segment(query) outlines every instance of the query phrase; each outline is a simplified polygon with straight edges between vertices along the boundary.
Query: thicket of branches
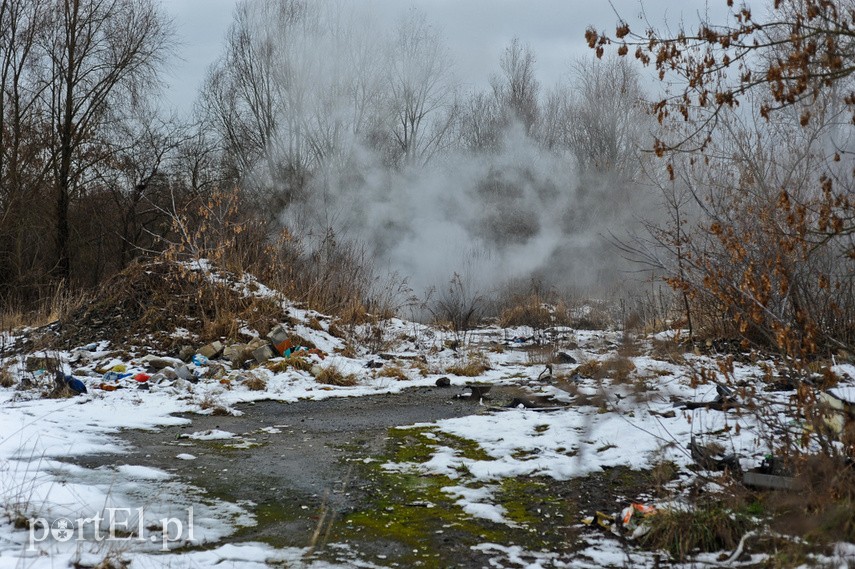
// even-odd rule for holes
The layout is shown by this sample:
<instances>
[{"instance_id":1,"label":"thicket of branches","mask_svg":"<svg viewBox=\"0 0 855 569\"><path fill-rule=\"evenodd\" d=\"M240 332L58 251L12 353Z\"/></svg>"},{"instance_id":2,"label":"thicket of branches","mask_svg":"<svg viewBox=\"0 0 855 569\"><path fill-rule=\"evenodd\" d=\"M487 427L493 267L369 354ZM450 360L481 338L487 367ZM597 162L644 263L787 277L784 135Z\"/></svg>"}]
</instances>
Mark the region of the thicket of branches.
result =
<instances>
[{"instance_id":1,"label":"thicket of branches","mask_svg":"<svg viewBox=\"0 0 855 569\"><path fill-rule=\"evenodd\" d=\"M215 243L215 237L237 228L253 227L239 241L258 240L244 261L266 259L259 267L288 261L291 274L299 259L306 262L300 272L328 275L307 289L328 281L333 262L370 262L337 224L335 209L326 198L334 190L356 191L367 177L428 167L452 155L490 156L523 141L583 171L586 200L599 201L601 192L614 192L616 202L626 198L640 162L638 150L646 133L638 71L623 61L577 63L572 80L545 92L535 77L536 54L516 38L497 56L497 69L485 90L465 90L453 79L453 62L439 34L419 11L410 11L391 31L375 29L365 16L325 2L248 0L238 5L222 54L210 70L192 117L178 120L157 107L157 74L176 42L170 25L154 0L0 0L0 83L0 256L0 297L7 307L37 303L61 288L91 288L135 260L179 246L201 254L232 242ZM485 236L509 240L534 230L539 220L515 211L524 195L514 183L541 184L531 172L516 171L510 182L492 169L477 185L477 193L499 204L482 227ZM567 225L595 224L597 217L580 207L566 213ZM226 221L211 212L211 204L235 201ZM379 204L394 196L371 196ZM186 243L191 236L205 245ZM557 192L551 185L537 191Z\"/></svg>"},{"instance_id":2,"label":"thicket of branches","mask_svg":"<svg viewBox=\"0 0 855 569\"><path fill-rule=\"evenodd\" d=\"M796 358L852 350L855 331L853 289L853 206L855 90L852 73L855 68L855 1L775 0L761 16L729 0L730 21L722 26L703 21L694 31L684 29L673 35L650 29L638 34L622 21L611 36L589 28L588 43L601 57L611 45L620 56L633 57L654 69L671 90L651 106L660 126L653 150L662 158L670 179L661 186L671 213L671 223L650 227L649 237L626 247L631 253L667 272L670 284L683 295L687 322L740 336L745 343L774 348Z\"/></svg>"},{"instance_id":3,"label":"thicket of branches","mask_svg":"<svg viewBox=\"0 0 855 569\"><path fill-rule=\"evenodd\" d=\"M640 187L659 187L666 216L648 220L647 233L620 245L673 286L691 333L728 334L796 356L853 348L853 144L855 29L853 0L775 0L761 18L744 7L732 8L730 22L667 34L651 29L638 34L622 21L611 36L590 28L586 40L604 60L578 60L567 81L545 90L536 78L536 55L516 38L497 56L496 71L486 89L466 90L454 80L452 59L439 34L422 14L412 10L390 31L375 29L365 16L324 2L248 0L238 5L222 54L211 68L192 117L178 121L154 106L159 66L169 55L176 38L155 0L0 0L0 297L7 307L37 304L59 287L90 288L133 261L177 246L201 256L229 245L232 265L286 266L291 279L314 273L316 280L298 285L312 291L336 282L337 306L354 306L341 298L368 294L374 277L356 267L369 263L365 250L349 242L328 197L335 191L364 188L364 180L431 166L450 156L489 158L522 141L576 170L574 205L561 213L562 224L606 233L619 205L637 209ZM480 233L497 241L522 238L538 228L539 219L517 208L525 195L515 186L541 183L530 171L507 176L492 171L477 182L477 193L493 199ZM646 106L641 85L645 65L663 79L664 97ZM546 196L565 190L544 184L536 191ZM352 278L333 278L338 265ZM390 202L394 196L378 195L374 203ZM318 228L314 241L300 234Z\"/></svg>"}]
</instances>

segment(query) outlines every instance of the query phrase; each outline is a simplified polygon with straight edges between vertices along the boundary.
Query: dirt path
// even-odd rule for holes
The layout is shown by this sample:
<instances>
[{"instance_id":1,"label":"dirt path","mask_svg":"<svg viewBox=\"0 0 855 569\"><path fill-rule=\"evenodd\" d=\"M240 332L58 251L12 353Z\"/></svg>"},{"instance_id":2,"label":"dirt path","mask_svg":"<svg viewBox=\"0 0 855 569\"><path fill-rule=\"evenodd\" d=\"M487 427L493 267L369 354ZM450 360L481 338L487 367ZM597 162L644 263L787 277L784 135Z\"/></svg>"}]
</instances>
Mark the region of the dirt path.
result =
<instances>
[{"instance_id":1,"label":"dirt path","mask_svg":"<svg viewBox=\"0 0 855 569\"><path fill-rule=\"evenodd\" d=\"M487 409L476 401L454 397L462 390L455 388L415 388L396 394L285 403L267 401L238 406L243 416L185 415L192 423L155 431L126 431L121 437L133 447L130 454L88 456L77 461L87 467L130 464L154 467L173 473L185 481L205 490L209 499L249 504L258 522L227 538L228 542L262 541L278 547L317 545L316 556L346 563L354 559L401 567L490 567L490 553L477 550L478 544L493 543L536 551L553 551L571 555L579 543L578 521L583 513L612 507L615 501L636 495L650 483L646 474L618 468L590 477L561 482L540 478L509 478L495 486L496 496L518 524L511 526L469 517L442 488L459 483L446 477L429 477L385 470L382 465L387 462L421 462L429 459L436 441L464 454L480 452L462 439L447 438L425 429L397 429L393 428L483 412ZM204 441L189 439L189 434L212 430L228 431L238 436L232 439ZM490 394L492 404L506 404L520 389L511 387L494 387ZM194 455L194 460L176 459L182 452ZM324 549L326 543L340 545Z\"/></svg>"},{"instance_id":2,"label":"dirt path","mask_svg":"<svg viewBox=\"0 0 855 569\"><path fill-rule=\"evenodd\" d=\"M250 501L257 505L258 526L241 530L238 540L262 540L282 546L307 546L318 525L318 512L327 507L328 516L338 518L367 507L375 489L370 481L353 471L352 462L360 463L382 453L389 439L389 428L482 412L485 408L476 401L455 397L462 391L457 388L416 388L393 394L289 403L265 401L237 406L242 416L211 416L187 414L190 424L164 428L156 432L129 430L120 436L134 448L129 455L98 455L81 458L77 463L89 467L129 464L148 466L174 473L191 483L207 490L209 496L234 501ZM239 435L239 439L200 441L187 438L190 433L221 429ZM373 548L372 555L395 555L396 544L389 544ZM181 453L193 454L194 460L175 459ZM504 396L500 386L493 392L498 400ZM243 444L250 448L233 448Z\"/></svg>"}]
</instances>

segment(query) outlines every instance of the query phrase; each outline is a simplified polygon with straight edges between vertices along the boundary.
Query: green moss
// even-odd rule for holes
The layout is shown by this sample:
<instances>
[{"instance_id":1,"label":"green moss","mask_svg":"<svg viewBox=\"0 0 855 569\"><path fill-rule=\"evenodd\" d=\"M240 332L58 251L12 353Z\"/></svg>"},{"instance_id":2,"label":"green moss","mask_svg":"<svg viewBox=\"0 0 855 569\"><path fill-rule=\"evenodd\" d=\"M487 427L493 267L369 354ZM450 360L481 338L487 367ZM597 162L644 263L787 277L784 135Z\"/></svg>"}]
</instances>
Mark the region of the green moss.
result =
<instances>
[{"instance_id":1,"label":"green moss","mask_svg":"<svg viewBox=\"0 0 855 569\"><path fill-rule=\"evenodd\" d=\"M497 501L507 511L506 516L528 532L525 540L530 548L546 548L554 551L572 548L578 540L578 531L574 528L580 516L575 502L561 497L554 492L555 481L542 477L517 477L502 479L500 489L496 494Z\"/></svg>"},{"instance_id":2,"label":"green moss","mask_svg":"<svg viewBox=\"0 0 855 569\"><path fill-rule=\"evenodd\" d=\"M403 427L390 429L390 439L396 442L395 453L389 458L392 462L401 463L424 463L432 458L438 447L446 447L454 449L458 456L476 461L492 459L475 441L440 431L435 427Z\"/></svg>"},{"instance_id":3,"label":"green moss","mask_svg":"<svg viewBox=\"0 0 855 569\"><path fill-rule=\"evenodd\" d=\"M486 542L521 546L528 549L566 550L576 542L576 532L571 528L577 517L575 504L556 496L550 490L555 481L538 478L510 478L499 481L492 502L504 508L510 524L498 523L469 516L455 503L456 499L441 489L448 486L482 487L482 483L471 478L464 467L459 478L388 470L381 466L387 462L419 464L429 461L440 447L449 447L458 455L473 460L488 460L489 456L473 441L444 433L430 427L391 429L385 453L372 463L355 462L359 478L372 481L372 506L345 516L333 529L331 540L363 544L383 542L398 543L403 555L394 559L402 566L445 567L473 557L471 546Z\"/></svg>"}]
</instances>

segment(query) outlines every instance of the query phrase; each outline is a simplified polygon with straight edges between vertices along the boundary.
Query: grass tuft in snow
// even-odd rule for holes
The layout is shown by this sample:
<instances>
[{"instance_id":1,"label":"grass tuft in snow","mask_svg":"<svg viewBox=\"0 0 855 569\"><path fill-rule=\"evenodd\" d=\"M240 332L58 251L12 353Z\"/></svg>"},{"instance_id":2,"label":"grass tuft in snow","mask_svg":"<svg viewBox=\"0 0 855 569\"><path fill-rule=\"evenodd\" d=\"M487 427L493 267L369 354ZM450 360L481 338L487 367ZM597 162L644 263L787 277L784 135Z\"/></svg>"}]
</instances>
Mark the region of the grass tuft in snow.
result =
<instances>
[{"instance_id":1,"label":"grass tuft in snow","mask_svg":"<svg viewBox=\"0 0 855 569\"><path fill-rule=\"evenodd\" d=\"M479 352L470 352L462 361L449 366L445 371L450 374L467 377L476 377L491 369L491 365L487 356Z\"/></svg>"},{"instance_id":2,"label":"grass tuft in snow","mask_svg":"<svg viewBox=\"0 0 855 569\"><path fill-rule=\"evenodd\" d=\"M321 369L316 375L315 378L318 383L337 386L354 386L358 384L358 380L355 374L349 374L342 372L335 364L331 364L326 367Z\"/></svg>"},{"instance_id":3,"label":"grass tuft in snow","mask_svg":"<svg viewBox=\"0 0 855 569\"><path fill-rule=\"evenodd\" d=\"M699 552L712 552L735 549L744 535L753 528L754 523L746 513L734 511L726 507L718 500L701 502L686 510L661 510L655 515L649 517L647 522L649 530L641 539L642 544L655 550L666 550L675 560L684 561Z\"/></svg>"}]
</instances>

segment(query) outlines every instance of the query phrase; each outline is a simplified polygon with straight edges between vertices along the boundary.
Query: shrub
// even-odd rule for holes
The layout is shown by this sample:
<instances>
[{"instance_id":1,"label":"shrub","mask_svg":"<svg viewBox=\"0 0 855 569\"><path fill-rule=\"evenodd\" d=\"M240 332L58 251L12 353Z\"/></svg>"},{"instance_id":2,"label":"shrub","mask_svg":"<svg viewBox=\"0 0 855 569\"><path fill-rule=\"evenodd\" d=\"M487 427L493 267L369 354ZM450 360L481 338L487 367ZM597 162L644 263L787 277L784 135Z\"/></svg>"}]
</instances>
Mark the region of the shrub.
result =
<instances>
[{"instance_id":1,"label":"shrub","mask_svg":"<svg viewBox=\"0 0 855 569\"><path fill-rule=\"evenodd\" d=\"M685 561L696 552L711 552L735 548L744 534L751 529L752 523L745 514L737 513L723 507L719 502L700 503L687 510L660 510L656 515L650 516L645 523L649 524L649 531L641 539L641 543L653 549L667 551L675 560Z\"/></svg>"}]
</instances>

